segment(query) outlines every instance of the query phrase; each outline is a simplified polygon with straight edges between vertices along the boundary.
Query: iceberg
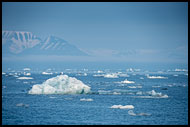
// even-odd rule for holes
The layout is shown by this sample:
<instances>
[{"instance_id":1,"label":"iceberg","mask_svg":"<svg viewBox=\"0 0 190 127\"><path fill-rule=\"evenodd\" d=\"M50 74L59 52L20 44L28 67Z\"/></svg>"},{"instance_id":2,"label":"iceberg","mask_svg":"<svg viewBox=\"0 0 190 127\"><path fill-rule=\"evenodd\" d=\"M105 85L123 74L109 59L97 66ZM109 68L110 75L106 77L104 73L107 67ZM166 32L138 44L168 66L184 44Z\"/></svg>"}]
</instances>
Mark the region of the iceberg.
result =
<instances>
[{"instance_id":1,"label":"iceberg","mask_svg":"<svg viewBox=\"0 0 190 127\"><path fill-rule=\"evenodd\" d=\"M108 74L104 75L104 78L118 78L118 75L116 74Z\"/></svg>"},{"instance_id":2,"label":"iceberg","mask_svg":"<svg viewBox=\"0 0 190 127\"><path fill-rule=\"evenodd\" d=\"M52 75L54 73L42 72L43 75Z\"/></svg>"},{"instance_id":3,"label":"iceberg","mask_svg":"<svg viewBox=\"0 0 190 127\"><path fill-rule=\"evenodd\" d=\"M92 76L97 77L104 77L104 75L102 74L95 74Z\"/></svg>"},{"instance_id":4,"label":"iceberg","mask_svg":"<svg viewBox=\"0 0 190 127\"><path fill-rule=\"evenodd\" d=\"M91 88L83 83L82 81L78 80L77 79L73 77L69 77L68 75L58 75L58 76L51 78L47 80L41 84L39 84L33 85L32 89L27 93L32 94L87 94L91 92L90 90Z\"/></svg>"},{"instance_id":5,"label":"iceberg","mask_svg":"<svg viewBox=\"0 0 190 127\"><path fill-rule=\"evenodd\" d=\"M20 78L16 78L21 80L28 79L34 79L31 77L18 77Z\"/></svg>"},{"instance_id":6,"label":"iceberg","mask_svg":"<svg viewBox=\"0 0 190 127\"><path fill-rule=\"evenodd\" d=\"M29 76L32 74L30 73L28 73L24 72L24 75Z\"/></svg>"},{"instance_id":7,"label":"iceberg","mask_svg":"<svg viewBox=\"0 0 190 127\"><path fill-rule=\"evenodd\" d=\"M167 77L157 76L151 76L147 75L147 78L152 79L167 79Z\"/></svg>"},{"instance_id":8,"label":"iceberg","mask_svg":"<svg viewBox=\"0 0 190 127\"><path fill-rule=\"evenodd\" d=\"M94 100L90 98L88 99L83 98L79 100L82 101L92 101Z\"/></svg>"},{"instance_id":9,"label":"iceberg","mask_svg":"<svg viewBox=\"0 0 190 127\"><path fill-rule=\"evenodd\" d=\"M129 115L136 116L150 116L152 114L146 113L134 113L133 110L129 110L128 113Z\"/></svg>"},{"instance_id":10,"label":"iceberg","mask_svg":"<svg viewBox=\"0 0 190 127\"><path fill-rule=\"evenodd\" d=\"M175 69L175 71L187 71L189 70L183 69Z\"/></svg>"},{"instance_id":11,"label":"iceberg","mask_svg":"<svg viewBox=\"0 0 190 127\"><path fill-rule=\"evenodd\" d=\"M126 78L125 80L120 82L115 82L118 83L129 84L136 83L133 81L128 81Z\"/></svg>"},{"instance_id":12,"label":"iceberg","mask_svg":"<svg viewBox=\"0 0 190 127\"><path fill-rule=\"evenodd\" d=\"M119 74L120 77L129 77L129 75L127 74Z\"/></svg>"},{"instance_id":13,"label":"iceberg","mask_svg":"<svg viewBox=\"0 0 190 127\"><path fill-rule=\"evenodd\" d=\"M22 70L26 71L30 71L32 69L28 68L25 68Z\"/></svg>"},{"instance_id":14,"label":"iceberg","mask_svg":"<svg viewBox=\"0 0 190 127\"><path fill-rule=\"evenodd\" d=\"M15 105L18 107L29 107L29 105L27 104L19 103Z\"/></svg>"},{"instance_id":15,"label":"iceberg","mask_svg":"<svg viewBox=\"0 0 190 127\"><path fill-rule=\"evenodd\" d=\"M128 86L128 88L142 88L142 86Z\"/></svg>"},{"instance_id":16,"label":"iceberg","mask_svg":"<svg viewBox=\"0 0 190 127\"><path fill-rule=\"evenodd\" d=\"M97 73L103 73L103 71L99 70L98 69Z\"/></svg>"},{"instance_id":17,"label":"iceberg","mask_svg":"<svg viewBox=\"0 0 190 127\"><path fill-rule=\"evenodd\" d=\"M126 106L118 105L114 105L109 108L113 108L126 109L134 109L134 106L132 105L124 105Z\"/></svg>"}]
</instances>

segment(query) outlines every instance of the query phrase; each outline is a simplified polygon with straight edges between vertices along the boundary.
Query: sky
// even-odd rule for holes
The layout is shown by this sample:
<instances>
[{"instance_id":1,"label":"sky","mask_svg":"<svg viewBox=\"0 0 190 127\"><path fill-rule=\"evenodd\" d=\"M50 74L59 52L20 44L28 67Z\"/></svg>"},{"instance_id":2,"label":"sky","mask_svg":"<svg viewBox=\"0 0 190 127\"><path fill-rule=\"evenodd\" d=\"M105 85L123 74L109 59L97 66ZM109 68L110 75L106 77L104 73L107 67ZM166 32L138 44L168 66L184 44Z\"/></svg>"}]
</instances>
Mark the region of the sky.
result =
<instances>
[{"instance_id":1,"label":"sky","mask_svg":"<svg viewBox=\"0 0 190 127\"><path fill-rule=\"evenodd\" d=\"M2 30L29 31L43 38L52 35L60 37L84 51L94 56L87 60L104 61L113 61L142 62L187 63L188 59L188 2L112 2L60 2L2 2ZM84 60L85 62L85 57L80 59ZM55 59L61 59L53 57Z\"/></svg>"}]
</instances>

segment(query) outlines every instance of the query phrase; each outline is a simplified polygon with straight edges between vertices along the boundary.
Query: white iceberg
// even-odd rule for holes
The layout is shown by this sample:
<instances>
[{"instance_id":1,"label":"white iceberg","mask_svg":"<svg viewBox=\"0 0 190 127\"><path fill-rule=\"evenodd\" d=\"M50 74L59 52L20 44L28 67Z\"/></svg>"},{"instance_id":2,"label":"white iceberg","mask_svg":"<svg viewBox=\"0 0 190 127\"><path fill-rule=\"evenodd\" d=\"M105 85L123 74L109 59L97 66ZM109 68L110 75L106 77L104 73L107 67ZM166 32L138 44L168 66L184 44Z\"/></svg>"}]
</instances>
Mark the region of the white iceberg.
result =
<instances>
[{"instance_id":1,"label":"white iceberg","mask_svg":"<svg viewBox=\"0 0 190 127\"><path fill-rule=\"evenodd\" d=\"M147 78L152 79L167 79L167 77L157 76L151 76L147 75Z\"/></svg>"},{"instance_id":2,"label":"white iceberg","mask_svg":"<svg viewBox=\"0 0 190 127\"><path fill-rule=\"evenodd\" d=\"M88 99L83 98L79 100L82 101L92 101L94 100L90 98Z\"/></svg>"},{"instance_id":3,"label":"white iceberg","mask_svg":"<svg viewBox=\"0 0 190 127\"><path fill-rule=\"evenodd\" d=\"M175 71L187 71L189 70L183 69L175 69Z\"/></svg>"},{"instance_id":4,"label":"white iceberg","mask_svg":"<svg viewBox=\"0 0 190 127\"><path fill-rule=\"evenodd\" d=\"M28 73L24 72L24 75L29 76L32 74L30 73Z\"/></svg>"},{"instance_id":5,"label":"white iceberg","mask_svg":"<svg viewBox=\"0 0 190 127\"><path fill-rule=\"evenodd\" d=\"M99 70L98 69L97 73L103 73L103 71Z\"/></svg>"},{"instance_id":6,"label":"white iceberg","mask_svg":"<svg viewBox=\"0 0 190 127\"><path fill-rule=\"evenodd\" d=\"M165 94L165 95L161 93L155 92L157 91L152 90L152 91L145 92L150 96L138 96L138 98L168 98L168 95Z\"/></svg>"},{"instance_id":7,"label":"white iceberg","mask_svg":"<svg viewBox=\"0 0 190 127\"><path fill-rule=\"evenodd\" d=\"M52 75L54 73L49 72L51 73L46 72L42 72L43 75Z\"/></svg>"},{"instance_id":8,"label":"white iceberg","mask_svg":"<svg viewBox=\"0 0 190 127\"><path fill-rule=\"evenodd\" d=\"M116 83L129 84L136 83L133 81L128 81L126 78L125 80L120 82L116 82Z\"/></svg>"},{"instance_id":9,"label":"white iceberg","mask_svg":"<svg viewBox=\"0 0 190 127\"><path fill-rule=\"evenodd\" d=\"M128 113L129 115L136 116L150 116L152 114L146 113L134 113L133 110L129 110Z\"/></svg>"},{"instance_id":10,"label":"white iceberg","mask_svg":"<svg viewBox=\"0 0 190 127\"><path fill-rule=\"evenodd\" d=\"M28 68L25 68L22 70L26 71L30 71L32 69Z\"/></svg>"},{"instance_id":11,"label":"white iceberg","mask_svg":"<svg viewBox=\"0 0 190 127\"><path fill-rule=\"evenodd\" d=\"M17 103L19 104L16 104L17 107L29 107L29 104Z\"/></svg>"},{"instance_id":12,"label":"white iceberg","mask_svg":"<svg viewBox=\"0 0 190 127\"><path fill-rule=\"evenodd\" d=\"M2 75L5 75L7 73L2 72Z\"/></svg>"},{"instance_id":13,"label":"white iceberg","mask_svg":"<svg viewBox=\"0 0 190 127\"><path fill-rule=\"evenodd\" d=\"M120 77L129 77L129 75L127 74L119 74Z\"/></svg>"},{"instance_id":14,"label":"white iceberg","mask_svg":"<svg viewBox=\"0 0 190 127\"><path fill-rule=\"evenodd\" d=\"M113 92L113 95L121 95L121 93L117 92Z\"/></svg>"},{"instance_id":15,"label":"white iceberg","mask_svg":"<svg viewBox=\"0 0 190 127\"><path fill-rule=\"evenodd\" d=\"M90 90L91 88L83 83L82 81L75 79L77 78L66 76L68 75L58 75L58 76L51 78L47 80L41 84L39 84L33 85L32 89L27 93L32 94L86 94L91 92Z\"/></svg>"},{"instance_id":16,"label":"white iceberg","mask_svg":"<svg viewBox=\"0 0 190 127\"><path fill-rule=\"evenodd\" d=\"M104 78L118 78L118 75L116 74L108 74L104 75Z\"/></svg>"},{"instance_id":17,"label":"white iceberg","mask_svg":"<svg viewBox=\"0 0 190 127\"><path fill-rule=\"evenodd\" d=\"M142 88L142 86L128 86L128 88Z\"/></svg>"},{"instance_id":18,"label":"white iceberg","mask_svg":"<svg viewBox=\"0 0 190 127\"><path fill-rule=\"evenodd\" d=\"M113 108L126 109L134 109L134 106L132 105L124 105L126 106L118 105L114 105L109 108Z\"/></svg>"},{"instance_id":19,"label":"white iceberg","mask_svg":"<svg viewBox=\"0 0 190 127\"><path fill-rule=\"evenodd\" d=\"M34 79L31 77L18 77L20 78L16 78L22 80L26 79L26 80L30 79Z\"/></svg>"},{"instance_id":20,"label":"white iceberg","mask_svg":"<svg viewBox=\"0 0 190 127\"><path fill-rule=\"evenodd\" d=\"M103 77L105 75L101 74L95 74L92 76L97 77Z\"/></svg>"}]
</instances>

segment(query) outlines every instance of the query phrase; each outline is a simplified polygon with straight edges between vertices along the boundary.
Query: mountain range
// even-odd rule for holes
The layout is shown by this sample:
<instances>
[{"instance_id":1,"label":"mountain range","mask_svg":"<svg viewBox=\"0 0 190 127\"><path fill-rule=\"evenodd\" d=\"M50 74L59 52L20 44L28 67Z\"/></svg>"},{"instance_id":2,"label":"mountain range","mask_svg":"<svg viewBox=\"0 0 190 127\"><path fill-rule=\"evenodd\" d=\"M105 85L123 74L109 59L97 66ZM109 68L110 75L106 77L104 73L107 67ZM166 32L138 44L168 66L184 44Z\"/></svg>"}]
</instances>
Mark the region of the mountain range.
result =
<instances>
[{"instance_id":1,"label":"mountain range","mask_svg":"<svg viewBox=\"0 0 190 127\"><path fill-rule=\"evenodd\" d=\"M14 31L2 31L2 56L17 55L62 55L81 56L85 56L89 55L80 49L61 38L53 36L50 36L46 38L43 40L37 36L30 32Z\"/></svg>"}]
</instances>

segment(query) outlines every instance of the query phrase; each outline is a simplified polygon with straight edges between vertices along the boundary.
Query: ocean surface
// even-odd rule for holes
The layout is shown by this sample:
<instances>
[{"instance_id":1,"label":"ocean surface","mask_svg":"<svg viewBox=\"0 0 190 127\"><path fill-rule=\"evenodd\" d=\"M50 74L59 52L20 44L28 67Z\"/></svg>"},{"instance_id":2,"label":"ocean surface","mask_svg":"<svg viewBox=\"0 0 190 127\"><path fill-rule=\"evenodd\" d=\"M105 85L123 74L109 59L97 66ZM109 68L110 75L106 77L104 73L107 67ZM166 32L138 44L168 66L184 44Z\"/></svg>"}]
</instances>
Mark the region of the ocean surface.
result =
<instances>
[{"instance_id":1,"label":"ocean surface","mask_svg":"<svg viewBox=\"0 0 190 127\"><path fill-rule=\"evenodd\" d=\"M2 73L2 124L5 125L188 125L188 70L176 70L144 71L131 69L125 70L90 70L86 69L82 70L67 70L63 72L55 72L42 74L42 71L35 72L29 71L26 68L26 71L8 71ZM41 84L48 79L61 75L62 74L67 75L70 77L74 77L79 80L91 88L91 93L87 94L38 94L40 95L32 94L27 94L34 84ZM23 78L19 79L19 77L32 77L32 79ZM127 83L123 81L130 81Z\"/></svg>"}]
</instances>

